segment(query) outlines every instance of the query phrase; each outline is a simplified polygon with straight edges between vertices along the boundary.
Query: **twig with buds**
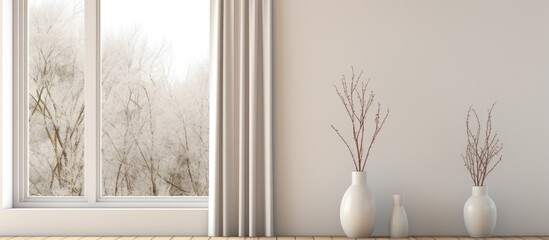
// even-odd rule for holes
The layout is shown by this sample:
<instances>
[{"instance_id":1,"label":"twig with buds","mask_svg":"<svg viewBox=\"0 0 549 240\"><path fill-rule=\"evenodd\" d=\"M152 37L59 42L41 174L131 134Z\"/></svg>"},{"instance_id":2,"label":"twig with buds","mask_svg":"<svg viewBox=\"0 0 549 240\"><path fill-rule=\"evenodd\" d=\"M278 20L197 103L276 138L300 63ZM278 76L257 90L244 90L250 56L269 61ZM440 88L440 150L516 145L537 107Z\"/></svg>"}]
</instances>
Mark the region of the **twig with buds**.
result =
<instances>
[{"instance_id":1,"label":"twig with buds","mask_svg":"<svg viewBox=\"0 0 549 240\"><path fill-rule=\"evenodd\" d=\"M386 114L382 117L380 114L381 108L381 104L377 103L377 111L374 118L375 127L367 148L365 151L366 120L367 113L374 102L375 96L373 92L368 93L369 78L367 81L362 80L362 71L357 77L352 66L352 73L350 81L344 75L341 80L341 89L334 85L335 90L345 108L347 114L352 125L352 145L346 140L338 129L331 124L331 127L345 144L352 158L356 171L364 171L366 163L370 154L373 145L389 114L389 109L387 109Z\"/></svg>"},{"instance_id":2,"label":"twig with buds","mask_svg":"<svg viewBox=\"0 0 549 240\"><path fill-rule=\"evenodd\" d=\"M502 161L502 155L500 155L503 146L498 137L497 132L493 132L492 123L492 113L495 103L494 103L488 111L488 116L487 118L483 137L481 131L481 124L478 115L473 106L470 106L468 112L466 121L467 139L467 144L465 154L462 154L465 166L469 172L475 186L483 186L487 175ZM470 121L471 116L474 116L474 120L476 121L476 132L472 129Z\"/></svg>"}]
</instances>

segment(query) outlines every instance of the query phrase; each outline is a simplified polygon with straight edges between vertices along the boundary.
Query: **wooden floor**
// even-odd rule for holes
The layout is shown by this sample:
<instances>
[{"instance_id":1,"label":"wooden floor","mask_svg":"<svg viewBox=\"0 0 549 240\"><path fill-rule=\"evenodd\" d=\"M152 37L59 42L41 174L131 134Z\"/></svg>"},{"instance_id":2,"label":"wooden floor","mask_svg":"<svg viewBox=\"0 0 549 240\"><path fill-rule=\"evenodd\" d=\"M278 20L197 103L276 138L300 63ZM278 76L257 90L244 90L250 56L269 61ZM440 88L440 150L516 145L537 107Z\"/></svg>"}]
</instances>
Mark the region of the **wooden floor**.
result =
<instances>
[{"instance_id":1,"label":"wooden floor","mask_svg":"<svg viewBox=\"0 0 549 240\"><path fill-rule=\"evenodd\" d=\"M105 237L100 236L78 237L56 236L42 236L38 237L30 236L7 236L5 237L0 237L0 240L348 240L351 238L341 237L261 237L257 238L241 237L193 237L171 236L136 236L130 237L126 236L122 237L111 236ZM510 237L507 236L503 237L498 237L484 238L490 240L549 240L549 236L542 236L536 237L532 236L524 237L518 236ZM406 238L412 240L464 240L479 239L462 236L452 237L424 237L412 237ZM391 239L386 237L374 237L370 238L364 238L364 240L386 240ZM361 238L353 240L362 240Z\"/></svg>"}]
</instances>

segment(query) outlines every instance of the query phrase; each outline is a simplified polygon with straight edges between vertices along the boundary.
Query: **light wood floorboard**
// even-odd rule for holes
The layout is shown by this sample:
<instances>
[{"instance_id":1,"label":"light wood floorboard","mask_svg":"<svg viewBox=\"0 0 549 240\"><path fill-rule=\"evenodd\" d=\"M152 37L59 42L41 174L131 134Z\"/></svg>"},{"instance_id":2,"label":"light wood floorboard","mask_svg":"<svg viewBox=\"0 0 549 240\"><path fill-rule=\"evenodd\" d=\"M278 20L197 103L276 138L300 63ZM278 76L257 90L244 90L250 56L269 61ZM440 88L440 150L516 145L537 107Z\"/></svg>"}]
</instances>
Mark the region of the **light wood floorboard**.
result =
<instances>
[{"instance_id":1,"label":"light wood floorboard","mask_svg":"<svg viewBox=\"0 0 549 240\"><path fill-rule=\"evenodd\" d=\"M25 240L31 237L21 236L19 237L14 237L9 240Z\"/></svg>"},{"instance_id":2,"label":"light wood floorboard","mask_svg":"<svg viewBox=\"0 0 549 240\"><path fill-rule=\"evenodd\" d=\"M210 240L211 237L207 237L202 236L198 237L192 237L191 240ZM241 238L241 240L244 240L244 238Z\"/></svg>"},{"instance_id":3,"label":"light wood floorboard","mask_svg":"<svg viewBox=\"0 0 549 240\"><path fill-rule=\"evenodd\" d=\"M98 240L102 238L98 236L97 236L87 236L80 239L81 240ZM135 239L135 237L132 237L132 239ZM50 239L46 239L44 240L48 240Z\"/></svg>"},{"instance_id":4,"label":"light wood floorboard","mask_svg":"<svg viewBox=\"0 0 549 240\"><path fill-rule=\"evenodd\" d=\"M278 237L275 239L280 240L296 240L295 237Z\"/></svg>"},{"instance_id":5,"label":"light wood floorboard","mask_svg":"<svg viewBox=\"0 0 549 240\"><path fill-rule=\"evenodd\" d=\"M332 237L326 236L314 236L313 239L316 240L332 240Z\"/></svg>"},{"instance_id":6,"label":"light wood floorboard","mask_svg":"<svg viewBox=\"0 0 549 240\"><path fill-rule=\"evenodd\" d=\"M98 236L90 236L88 237L76 236L0 236L0 240L549 240L549 236L509 236L501 237L479 238L472 238L465 236L459 236L453 237L449 236L435 237L421 236L423 237L412 237L399 239L399 238L378 237L366 238L350 238L339 236L329 237L331 236L310 236L288 237L289 236L281 237L225 237L185 236L126 236L122 237L116 236L106 236L102 237Z\"/></svg>"},{"instance_id":7,"label":"light wood floorboard","mask_svg":"<svg viewBox=\"0 0 549 240\"><path fill-rule=\"evenodd\" d=\"M161 237L159 236L155 237L153 237L152 240L170 240L174 237L172 236L163 236ZM117 240L121 240L119 237Z\"/></svg>"},{"instance_id":8,"label":"light wood floorboard","mask_svg":"<svg viewBox=\"0 0 549 240\"><path fill-rule=\"evenodd\" d=\"M83 238L82 236L77 236L75 237L67 237L62 240L79 240ZM32 239L28 239L26 240L30 240Z\"/></svg>"},{"instance_id":9,"label":"light wood floorboard","mask_svg":"<svg viewBox=\"0 0 549 240\"><path fill-rule=\"evenodd\" d=\"M332 237L332 240L356 240L356 238L350 238L338 236L336 237Z\"/></svg>"}]
</instances>

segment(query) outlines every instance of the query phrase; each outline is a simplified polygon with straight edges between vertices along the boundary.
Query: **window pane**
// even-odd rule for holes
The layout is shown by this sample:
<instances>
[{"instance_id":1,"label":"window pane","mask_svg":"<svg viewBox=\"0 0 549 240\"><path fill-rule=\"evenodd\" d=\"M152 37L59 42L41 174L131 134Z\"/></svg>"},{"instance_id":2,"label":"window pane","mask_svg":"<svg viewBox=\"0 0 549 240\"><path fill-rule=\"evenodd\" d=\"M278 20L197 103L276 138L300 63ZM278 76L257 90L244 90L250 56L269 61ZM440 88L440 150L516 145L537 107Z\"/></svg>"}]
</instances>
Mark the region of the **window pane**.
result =
<instances>
[{"instance_id":1,"label":"window pane","mask_svg":"<svg viewBox=\"0 0 549 240\"><path fill-rule=\"evenodd\" d=\"M84 162L83 125L84 103L83 87L84 83L83 74L83 53L84 45L83 36L84 28L83 15L84 5L83 0L28 0L28 101L29 105L27 114L29 123L28 130L28 192L30 196L83 196L83 172Z\"/></svg>"},{"instance_id":2,"label":"window pane","mask_svg":"<svg viewBox=\"0 0 549 240\"><path fill-rule=\"evenodd\" d=\"M101 196L208 196L208 111L209 106L208 91L209 63L209 1L201 0L103 0L101 6L102 57L101 84Z\"/></svg>"}]
</instances>

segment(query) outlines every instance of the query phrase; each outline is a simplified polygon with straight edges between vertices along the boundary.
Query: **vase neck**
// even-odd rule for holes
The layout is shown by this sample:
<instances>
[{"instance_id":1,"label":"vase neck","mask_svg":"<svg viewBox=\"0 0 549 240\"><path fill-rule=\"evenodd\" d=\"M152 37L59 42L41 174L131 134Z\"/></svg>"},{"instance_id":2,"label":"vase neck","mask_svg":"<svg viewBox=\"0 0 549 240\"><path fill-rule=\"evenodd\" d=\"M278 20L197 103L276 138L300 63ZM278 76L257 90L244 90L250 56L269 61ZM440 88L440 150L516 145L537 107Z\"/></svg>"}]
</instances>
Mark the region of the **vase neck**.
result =
<instances>
[{"instance_id":1,"label":"vase neck","mask_svg":"<svg viewBox=\"0 0 549 240\"><path fill-rule=\"evenodd\" d=\"M486 186L473 186L472 189L472 195L475 196L487 195L488 194L488 190Z\"/></svg>"},{"instance_id":2,"label":"vase neck","mask_svg":"<svg viewBox=\"0 0 549 240\"><path fill-rule=\"evenodd\" d=\"M393 203L395 207L402 206L403 204L403 199L401 195L393 195Z\"/></svg>"},{"instance_id":3,"label":"vase neck","mask_svg":"<svg viewBox=\"0 0 549 240\"><path fill-rule=\"evenodd\" d=\"M356 172L352 172L352 184L366 184L367 180L367 175L365 171L354 171Z\"/></svg>"}]
</instances>

